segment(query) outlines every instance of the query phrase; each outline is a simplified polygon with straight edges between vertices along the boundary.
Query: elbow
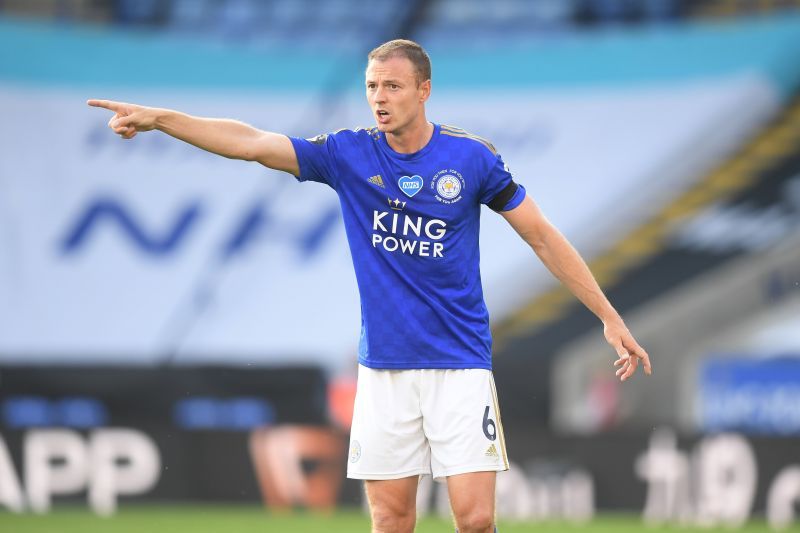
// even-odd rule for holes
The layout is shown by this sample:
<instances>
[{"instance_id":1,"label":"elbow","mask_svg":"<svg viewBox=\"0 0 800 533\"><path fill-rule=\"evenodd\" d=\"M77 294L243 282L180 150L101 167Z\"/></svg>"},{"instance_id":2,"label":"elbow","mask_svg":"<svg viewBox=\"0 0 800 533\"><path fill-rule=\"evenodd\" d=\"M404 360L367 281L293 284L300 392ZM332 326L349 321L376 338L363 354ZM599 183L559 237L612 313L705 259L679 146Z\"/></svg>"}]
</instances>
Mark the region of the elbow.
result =
<instances>
[{"instance_id":1,"label":"elbow","mask_svg":"<svg viewBox=\"0 0 800 533\"><path fill-rule=\"evenodd\" d=\"M538 254L547 247L548 242L547 233L538 228L537 229L528 231L522 235L523 240Z\"/></svg>"},{"instance_id":2,"label":"elbow","mask_svg":"<svg viewBox=\"0 0 800 533\"><path fill-rule=\"evenodd\" d=\"M529 240L528 243L531 248L537 255L541 256L547 249L547 243L542 240L537 240L533 241Z\"/></svg>"},{"instance_id":3,"label":"elbow","mask_svg":"<svg viewBox=\"0 0 800 533\"><path fill-rule=\"evenodd\" d=\"M559 242L559 238L562 238L560 233L552 224L546 222L536 226L525 236L525 240L538 256L547 252L548 249L552 249Z\"/></svg>"}]
</instances>

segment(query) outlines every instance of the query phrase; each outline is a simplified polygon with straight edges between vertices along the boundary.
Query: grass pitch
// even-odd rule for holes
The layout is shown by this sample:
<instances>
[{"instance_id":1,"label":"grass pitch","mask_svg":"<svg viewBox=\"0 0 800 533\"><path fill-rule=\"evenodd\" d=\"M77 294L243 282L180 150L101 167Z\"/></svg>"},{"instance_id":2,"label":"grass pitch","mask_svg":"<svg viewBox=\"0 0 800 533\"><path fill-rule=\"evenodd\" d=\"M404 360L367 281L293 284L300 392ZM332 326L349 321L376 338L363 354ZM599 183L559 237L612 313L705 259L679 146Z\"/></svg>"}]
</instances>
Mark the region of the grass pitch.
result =
<instances>
[{"instance_id":1,"label":"grass pitch","mask_svg":"<svg viewBox=\"0 0 800 533\"><path fill-rule=\"evenodd\" d=\"M328 533L369 532L369 519L359 512L339 512L330 515L314 514L301 512L282 515L268 512L258 507L224 507L210 506L141 507L127 506L112 518L97 517L84 508L57 508L51 514L39 516L29 514L15 515L0 510L0 532L9 533L254 533L279 532ZM607 516L602 516L587 524L578 525L559 522L535 523L500 523L498 530L504 533L540 532L545 533L573 532L578 533L630 533L643 531L660 532L710 533L715 532L767 533L772 531L764 522L755 521L738 530L697 528L646 527L637 516ZM424 518L418 522L417 533L453 533L452 524L436 518ZM785 531L800 532L799 524Z\"/></svg>"}]
</instances>

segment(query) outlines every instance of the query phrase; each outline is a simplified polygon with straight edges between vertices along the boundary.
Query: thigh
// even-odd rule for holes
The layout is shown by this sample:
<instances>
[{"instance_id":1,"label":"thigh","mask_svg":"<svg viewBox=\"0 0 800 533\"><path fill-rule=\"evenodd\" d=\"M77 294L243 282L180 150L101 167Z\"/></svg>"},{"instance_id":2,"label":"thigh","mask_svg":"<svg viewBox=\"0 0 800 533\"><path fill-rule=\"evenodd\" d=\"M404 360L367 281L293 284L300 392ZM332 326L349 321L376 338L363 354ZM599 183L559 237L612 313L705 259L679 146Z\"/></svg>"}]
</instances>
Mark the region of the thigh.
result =
<instances>
[{"instance_id":1,"label":"thigh","mask_svg":"<svg viewBox=\"0 0 800 533\"><path fill-rule=\"evenodd\" d=\"M496 471L485 472L475 472L451 476L447 478L448 493L455 520L460 530L488 530L494 522L495 504Z\"/></svg>"},{"instance_id":2,"label":"thigh","mask_svg":"<svg viewBox=\"0 0 800 533\"><path fill-rule=\"evenodd\" d=\"M422 406L425 432L431 448L431 465L434 478L440 480L445 477L472 472L501 471L509 469L500 412L491 371L480 369L459 369L455 370L430 370L425 376L429 379L423 383Z\"/></svg>"},{"instance_id":3,"label":"thigh","mask_svg":"<svg viewBox=\"0 0 800 533\"><path fill-rule=\"evenodd\" d=\"M392 525L401 527L388 527L389 530L406 529L401 526L411 524L412 530L416 515L416 493L419 480L419 476L387 480L365 480L365 489L370 508L370 512L374 525Z\"/></svg>"},{"instance_id":4,"label":"thigh","mask_svg":"<svg viewBox=\"0 0 800 533\"><path fill-rule=\"evenodd\" d=\"M422 415L419 403L419 370L378 370L359 366L358 380L351 434L348 464L348 478L369 480L383 480L396 479L430 473L430 450L423 431Z\"/></svg>"}]
</instances>

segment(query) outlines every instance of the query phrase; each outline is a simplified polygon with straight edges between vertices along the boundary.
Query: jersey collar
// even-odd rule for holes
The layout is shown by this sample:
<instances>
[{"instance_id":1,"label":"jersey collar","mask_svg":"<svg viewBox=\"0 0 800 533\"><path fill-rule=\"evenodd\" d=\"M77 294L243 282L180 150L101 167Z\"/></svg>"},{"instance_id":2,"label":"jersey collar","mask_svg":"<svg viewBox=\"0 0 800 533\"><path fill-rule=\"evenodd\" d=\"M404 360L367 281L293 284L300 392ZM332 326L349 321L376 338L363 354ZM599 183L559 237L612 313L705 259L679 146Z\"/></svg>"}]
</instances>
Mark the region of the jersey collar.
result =
<instances>
[{"instance_id":1,"label":"jersey collar","mask_svg":"<svg viewBox=\"0 0 800 533\"><path fill-rule=\"evenodd\" d=\"M440 135L440 125L436 123L432 123L434 127L433 133L429 141L423 148L416 152L410 153L401 153L397 152L389 145L384 132L380 132L380 137L379 144L384 151L393 158L408 161L415 160L422 157L432 150L436 144Z\"/></svg>"}]
</instances>

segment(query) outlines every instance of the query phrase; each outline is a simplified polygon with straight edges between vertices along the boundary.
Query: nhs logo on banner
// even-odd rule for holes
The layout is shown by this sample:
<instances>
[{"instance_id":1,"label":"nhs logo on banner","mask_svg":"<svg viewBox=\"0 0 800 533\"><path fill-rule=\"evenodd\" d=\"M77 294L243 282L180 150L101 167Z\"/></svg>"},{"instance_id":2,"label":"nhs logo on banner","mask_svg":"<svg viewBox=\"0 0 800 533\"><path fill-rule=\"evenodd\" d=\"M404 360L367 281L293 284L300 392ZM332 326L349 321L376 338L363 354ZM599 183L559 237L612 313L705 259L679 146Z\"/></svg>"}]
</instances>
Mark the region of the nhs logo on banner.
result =
<instances>
[{"instance_id":1,"label":"nhs logo on banner","mask_svg":"<svg viewBox=\"0 0 800 533\"><path fill-rule=\"evenodd\" d=\"M59 244L60 251L66 255L81 253L89 246L94 235L102 226L112 227L118 236L139 252L156 257L164 257L176 252L199 226L207 209L200 200L187 202L166 220L156 224L160 229L153 229L154 223L145 219L121 199L105 196L92 198L83 210L79 212L76 218L68 223L66 233ZM301 227L277 220L267 204L258 203L241 211L230 231L217 246L218 254L226 258L235 255L266 234L274 240L287 244L298 251L301 260L308 261L319 251L339 217L338 207L333 204L320 212L305 225Z\"/></svg>"},{"instance_id":2,"label":"nhs logo on banner","mask_svg":"<svg viewBox=\"0 0 800 533\"><path fill-rule=\"evenodd\" d=\"M66 254L78 253L84 248L98 226L104 225L115 226L119 236L126 239L137 249L150 255L161 256L168 254L175 250L188 235L191 229L195 226L202 213L201 202L190 202L173 216L171 221L168 221L163 230L151 230L138 217L129 206L122 201L111 197L98 197L90 201L84 210L80 212L76 218L67 225L68 230L60 245L61 251Z\"/></svg>"}]
</instances>

